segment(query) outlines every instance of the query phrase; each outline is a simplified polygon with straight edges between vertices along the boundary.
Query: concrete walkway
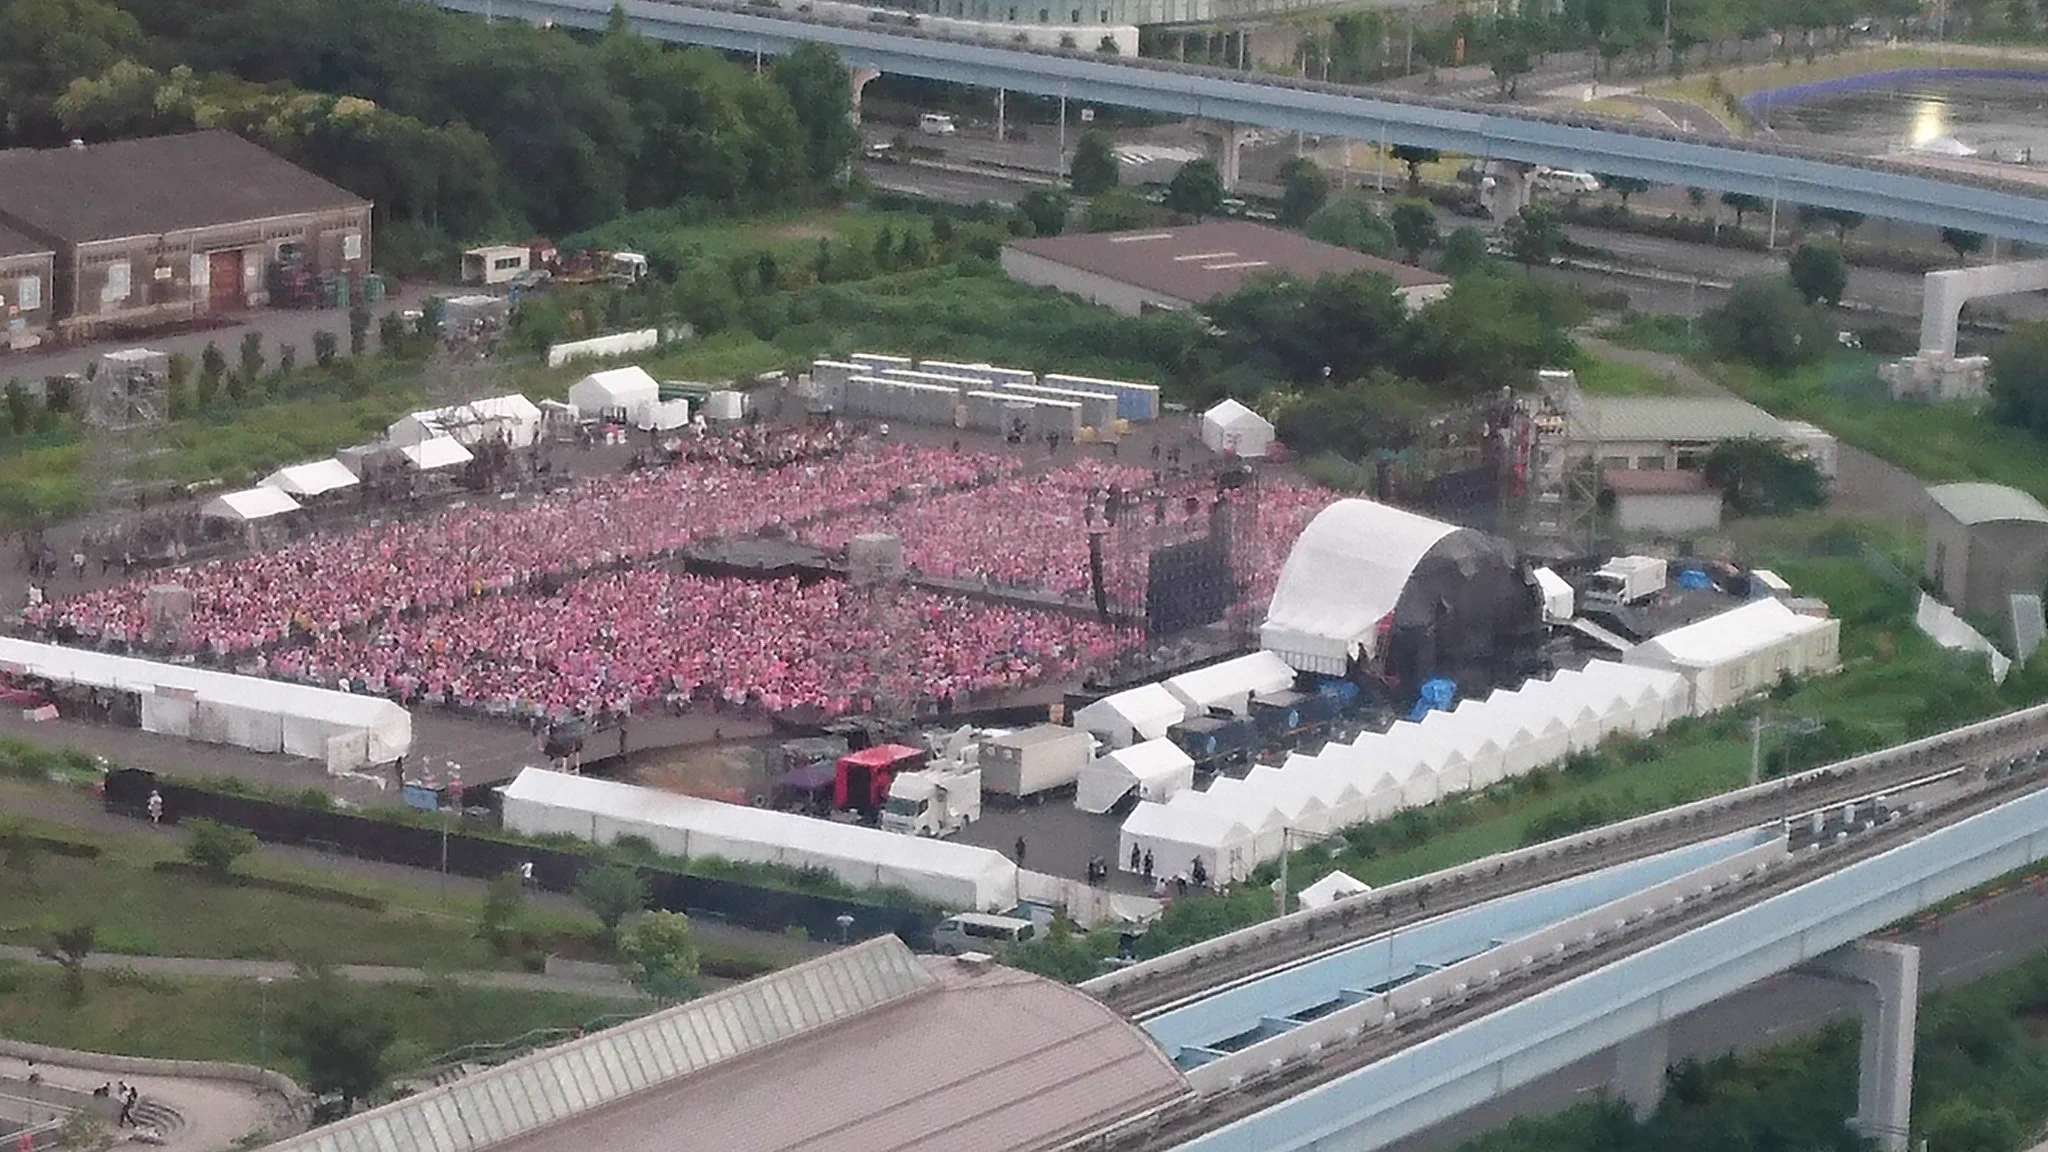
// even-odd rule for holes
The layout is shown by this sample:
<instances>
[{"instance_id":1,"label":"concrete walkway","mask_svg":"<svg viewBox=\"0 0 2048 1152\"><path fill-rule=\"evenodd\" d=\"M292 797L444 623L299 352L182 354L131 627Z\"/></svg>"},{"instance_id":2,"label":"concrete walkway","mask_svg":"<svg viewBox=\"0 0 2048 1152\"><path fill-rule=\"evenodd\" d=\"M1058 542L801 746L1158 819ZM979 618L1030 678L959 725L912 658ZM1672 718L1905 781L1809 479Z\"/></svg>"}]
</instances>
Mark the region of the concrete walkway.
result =
<instances>
[{"instance_id":1,"label":"concrete walkway","mask_svg":"<svg viewBox=\"0 0 2048 1152\"><path fill-rule=\"evenodd\" d=\"M622 979L589 978L521 972L478 970L435 973L423 969L377 965L337 965L334 970L346 978L364 983L389 984L422 983L442 977L464 985L519 991L555 993L634 1000L646 999L637 989ZM96 953L87 956L86 968L91 971L130 969L147 974L253 980L262 979L291 980L298 971L292 962ZM0 960L45 964L56 963L27 946L0 945Z\"/></svg>"},{"instance_id":2,"label":"concrete walkway","mask_svg":"<svg viewBox=\"0 0 2048 1152\"><path fill-rule=\"evenodd\" d=\"M143 1096L175 1111L183 1122L158 1147L170 1152L219 1152L240 1146L257 1134L288 1134L295 1126L286 1103L274 1094L227 1080L145 1076L116 1072L86 1064L56 1064L38 1061L32 1068L47 1084L88 1094L104 1084L121 1080L137 1087ZM26 1060L0 1057L0 1075L25 1079L31 1067Z\"/></svg>"}]
</instances>

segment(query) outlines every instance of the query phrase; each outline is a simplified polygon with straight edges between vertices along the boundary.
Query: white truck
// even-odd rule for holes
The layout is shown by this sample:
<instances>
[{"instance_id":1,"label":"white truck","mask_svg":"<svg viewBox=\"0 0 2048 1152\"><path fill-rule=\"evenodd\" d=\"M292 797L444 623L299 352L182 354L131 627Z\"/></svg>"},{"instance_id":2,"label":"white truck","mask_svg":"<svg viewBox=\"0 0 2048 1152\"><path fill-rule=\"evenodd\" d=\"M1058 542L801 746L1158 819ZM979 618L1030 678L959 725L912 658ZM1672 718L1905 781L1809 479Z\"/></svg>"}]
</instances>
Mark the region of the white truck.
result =
<instances>
[{"instance_id":1,"label":"white truck","mask_svg":"<svg viewBox=\"0 0 2048 1152\"><path fill-rule=\"evenodd\" d=\"M979 818L982 812L980 770L941 765L918 771L898 774L893 779L878 819L883 830L900 834L940 838L953 834Z\"/></svg>"},{"instance_id":2,"label":"white truck","mask_svg":"<svg viewBox=\"0 0 2048 1152\"><path fill-rule=\"evenodd\" d=\"M1668 578L1668 563L1660 558L1644 556L1624 556L1611 559L1588 578L1585 598L1589 603L1635 604L1657 595L1665 589Z\"/></svg>"},{"instance_id":3,"label":"white truck","mask_svg":"<svg viewBox=\"0 0 2048 1152\"><path fill-rule=\"evenodd\" d=\"M989 792L1019 800L1036 798L1061 789L1071 788L1093 757L1095 738L1086 731L1058 725L1042 724L982 740L978 760Z\"/></svg>"}]
</instances>

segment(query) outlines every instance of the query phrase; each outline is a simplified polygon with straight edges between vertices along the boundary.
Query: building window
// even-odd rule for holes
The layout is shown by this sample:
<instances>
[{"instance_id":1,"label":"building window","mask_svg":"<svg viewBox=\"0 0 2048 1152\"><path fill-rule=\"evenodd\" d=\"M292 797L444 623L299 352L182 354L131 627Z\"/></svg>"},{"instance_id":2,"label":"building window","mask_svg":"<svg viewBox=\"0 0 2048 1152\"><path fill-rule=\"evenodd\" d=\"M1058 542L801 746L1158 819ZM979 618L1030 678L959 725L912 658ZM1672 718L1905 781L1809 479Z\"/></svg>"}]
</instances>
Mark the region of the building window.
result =
<instances>
[{"instance_id":1,"label":"building window","mask_svg":"<svg viewBox=\"0 0 2048 1152\"><path fill-rule=\"evenodd\" d=\"M1698 449L1680 449L1676 454L1676 463L1678 469L1686 471L1697 471L1703 469L1707 453Z\"/></svg>"},{"instance_id":2,"label":"building window","mask_svg":"<svg viewBox=\"0 0 2048 1152\"><path fill-rule=\"evenodd\" d=\"M1666 470L1666 459L1662 455L1641 457L1637 462L1637 469L1651 471L1659 471Z\"/></svg>"},{"instance_id":3,"label":"building window","mask_svg":"<svg viewBox=\"0 0 2048 1152\"><path fill-rule=\"evenodd\" d=\"M17 305L22 312L31 312L41 308L42 287L39 277L31 275L19 278L17 286Z\"/></svg>"},{"instance_id":4,"label":"building window","mask_svg":"<svg viewBox=\"0 0 2048 1152\"><path fill-rule=\"evenodd\" d=\"M1611 456L1601 459L1601 469L1606 470L1628 470L1631 462L1629 457L1621 456Z\"/></svg>"},{"instance_id":5,"label":"building window","mask_svg":"<svg viewBox=\"0 0 2048 1152\"><path fill-rule=\"evenodd\" d=\"M522 257L515 256L497 258L493 265L494 269L502 271L507 270L518 270L523 267L524 261Z\"/></svg>"},{"instance_id":6,"label":"building window","mask_svg":"<svg viewBox=\"0 0 2048 1152\"><path fill-rule=\"evenodd\" d=\"M102 301L109 303L127 300L131 293L130 266L126 261L119 261L108 265Z\"/></svg>"},{"instance_id":7,"label":"building window","mask_svg":"<svg viewBox=\"0 0 2048 1152\"><path fill-rule=\"evenodd\" d=\"M342 242L342 258L347 261L354 261L362 259L362 237L360 233L352 231L344 234Z\"/></svg>"}]
</instances>

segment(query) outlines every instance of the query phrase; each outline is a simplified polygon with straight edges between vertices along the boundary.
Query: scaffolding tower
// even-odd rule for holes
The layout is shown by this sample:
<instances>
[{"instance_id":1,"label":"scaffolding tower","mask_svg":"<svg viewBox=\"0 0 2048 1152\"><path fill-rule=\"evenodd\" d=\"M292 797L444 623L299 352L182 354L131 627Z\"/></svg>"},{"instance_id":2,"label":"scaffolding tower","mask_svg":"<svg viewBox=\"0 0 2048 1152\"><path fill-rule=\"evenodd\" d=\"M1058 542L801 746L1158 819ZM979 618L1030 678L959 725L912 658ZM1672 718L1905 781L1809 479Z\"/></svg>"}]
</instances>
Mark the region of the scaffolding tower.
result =
<instances>
[{"instance_id":1,"label":"scaffolding tower","mask_svg":"<svg viewBox=\"0 0 2048 1152\"><path fill-rule=\"evenodd\" d=\"M1521 469L1524 475L1523 508L1518 520L1523 551L1555 559L1591 553L1597 540L1601 442L1598 416L1588 408L1571 370L1543 370L1537 374L1538 389L1522 396Z\"/></svg>"}]
</instances>

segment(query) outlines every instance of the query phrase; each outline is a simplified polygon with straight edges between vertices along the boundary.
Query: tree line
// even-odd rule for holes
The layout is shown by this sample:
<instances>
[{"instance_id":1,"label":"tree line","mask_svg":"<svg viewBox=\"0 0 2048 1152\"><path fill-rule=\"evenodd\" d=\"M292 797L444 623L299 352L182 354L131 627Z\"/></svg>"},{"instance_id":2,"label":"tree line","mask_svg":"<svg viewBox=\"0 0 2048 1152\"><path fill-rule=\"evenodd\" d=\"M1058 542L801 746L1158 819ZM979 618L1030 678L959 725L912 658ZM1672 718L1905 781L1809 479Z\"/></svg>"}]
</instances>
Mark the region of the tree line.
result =
<instances>
[{"instance_id":1,"label":"tree line","mask_svg":"<svg viewBox=\"0 0 2048 1152\"><path fill-rule=\"evenodd\" d=\"M403 252L446 239L569 233L629 211L693 201L721 215L801 203L832 194L856 146L846 74L831 49L809 44L757 74L707 49L670 49L633 34L618 11L605 34L570 33L509 20L488 24L407 0L0 0L0 146L50 146L216 127L235 131L374 201L386 238Z\"/></svg>"}]
</instances>

